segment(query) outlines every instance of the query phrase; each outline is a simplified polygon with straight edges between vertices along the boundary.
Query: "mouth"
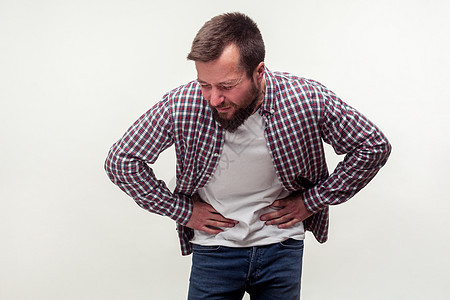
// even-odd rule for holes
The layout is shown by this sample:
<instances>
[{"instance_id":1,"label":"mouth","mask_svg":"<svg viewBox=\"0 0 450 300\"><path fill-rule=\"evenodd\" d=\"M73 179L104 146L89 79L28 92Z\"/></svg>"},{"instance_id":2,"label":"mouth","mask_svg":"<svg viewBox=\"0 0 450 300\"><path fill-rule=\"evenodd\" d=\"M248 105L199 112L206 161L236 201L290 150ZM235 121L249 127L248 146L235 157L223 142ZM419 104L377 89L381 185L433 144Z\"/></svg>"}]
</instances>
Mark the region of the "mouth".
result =
<instances>
[{"instance_id":1,"label":"mouth","mask_svg":"<svg viewBox=\"0 0 450 300\"><path fill-rule=\"evenodd\" d=\"M233 108L230 106L226 107L217 107L215 108L218 113L226 113L228 112Z\"/></svg>"}]
</instances>

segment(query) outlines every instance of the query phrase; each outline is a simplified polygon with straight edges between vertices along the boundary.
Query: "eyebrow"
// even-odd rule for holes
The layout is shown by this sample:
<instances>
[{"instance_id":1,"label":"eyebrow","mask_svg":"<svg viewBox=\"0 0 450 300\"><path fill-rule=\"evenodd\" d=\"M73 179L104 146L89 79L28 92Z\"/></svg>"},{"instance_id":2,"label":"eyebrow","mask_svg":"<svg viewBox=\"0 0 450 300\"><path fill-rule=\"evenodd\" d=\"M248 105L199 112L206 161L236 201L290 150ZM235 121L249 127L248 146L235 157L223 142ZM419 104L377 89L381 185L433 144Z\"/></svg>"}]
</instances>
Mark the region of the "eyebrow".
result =
<instances>
[{"instance_id":1,"label":"eyebrow","mask_svg":"<svg viewBox=\"0 0 450 300\"><path fill-rule=\"evenodd\" d=\"M236 85L240 83L242 81L241 78L237 78L239 79L234 79L218 83L217 85ZM202 84L207 84L209 85L210 83L204 81L198 78L197 77L197 81Z\"/></svg>"}]
</instances>

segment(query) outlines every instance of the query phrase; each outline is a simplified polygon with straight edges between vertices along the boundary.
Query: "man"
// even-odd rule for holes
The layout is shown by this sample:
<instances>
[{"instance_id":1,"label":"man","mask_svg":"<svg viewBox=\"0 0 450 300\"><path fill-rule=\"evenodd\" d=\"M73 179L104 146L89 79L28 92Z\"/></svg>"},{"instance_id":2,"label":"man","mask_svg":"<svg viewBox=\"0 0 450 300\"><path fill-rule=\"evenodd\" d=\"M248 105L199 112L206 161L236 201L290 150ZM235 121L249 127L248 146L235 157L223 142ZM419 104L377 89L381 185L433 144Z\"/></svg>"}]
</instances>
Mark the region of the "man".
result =
<instances>
[{"instance_id":1,"label":"man","mask_svg":"<svg viewBox=\"0 0 450 300\"><path fill-rule=\"evenodd\" d=\"M385 137L376 126L318 82L283 73L269 71L264 64L265 51L263 40L256 24L246 16L235 12L214 17L201 28L194 40L188 58L194 61L197 71L197 79L166 94L162 100L140 118L110 150L105 166L110 179L132 197L141 207L155 213L169 217L176 221L183 255L194 253L193 258L188 299L241 299L246 290L253 299L299 299L300 294L304 231L310 229L321 244L327 240L328 226L328 206L345 202L368 183L385 163L392 148ZM173 144L177 155L176 186L174 192L169 191L164 182L157 180L148 164L154 163L161 152ZM327 169L322 141L331 144L338 154L347 154L330 176Z\"/></svg>"}]
</instances>

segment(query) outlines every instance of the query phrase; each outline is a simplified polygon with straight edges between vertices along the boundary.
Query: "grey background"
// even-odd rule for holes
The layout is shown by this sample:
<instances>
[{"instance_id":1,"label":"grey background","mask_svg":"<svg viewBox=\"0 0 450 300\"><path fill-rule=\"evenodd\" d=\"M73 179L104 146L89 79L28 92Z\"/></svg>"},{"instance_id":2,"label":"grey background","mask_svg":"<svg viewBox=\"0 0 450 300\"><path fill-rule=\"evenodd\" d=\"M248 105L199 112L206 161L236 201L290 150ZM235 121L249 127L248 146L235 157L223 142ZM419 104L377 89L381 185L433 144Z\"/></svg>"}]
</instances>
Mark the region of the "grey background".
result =
<instances>
[{"instance_id":1,"label":"grey background","mask_svg":"<svg viewBox=\"0 0 450 300\"><path fill-rule=\"evenodd\" d=\"M191 258L181 257L174 224L171 220L145 212L110 182L103 171L103 162L109 148L137 118L159 100L165 92L196 77L194 65L185 59L195 34L202 24L213 16L227 11L240 11L248 14L259 24L267 46L267 66L272 70L286 71L320 81L375 122L388 136L394 147L390 161L369 186L347 203L331 209L330 241L321 246L308 234L305 248L302 299L447 299L449 292L449 197L446 189L449 178L449 38L448 1L165 1L124 0L34 1L0 1L0 137L0 299L185 299ZM170 182L174 175L174 153L172 148L163 154L155 169L160 178ZM341 158L329 151L330 169Z\"/></svg>"}]
</instances>

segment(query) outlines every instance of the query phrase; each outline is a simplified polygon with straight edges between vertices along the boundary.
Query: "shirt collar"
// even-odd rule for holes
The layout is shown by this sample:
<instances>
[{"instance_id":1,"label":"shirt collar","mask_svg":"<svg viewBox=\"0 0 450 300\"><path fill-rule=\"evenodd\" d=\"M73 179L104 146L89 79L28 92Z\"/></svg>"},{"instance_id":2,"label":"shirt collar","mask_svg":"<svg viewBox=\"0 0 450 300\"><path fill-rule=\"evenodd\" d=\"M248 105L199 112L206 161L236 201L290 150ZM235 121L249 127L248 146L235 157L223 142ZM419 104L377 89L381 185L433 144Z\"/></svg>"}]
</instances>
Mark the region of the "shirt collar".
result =
<instances>
[{"instance_id":1,"label":"shirt collar","mask_svg":"<svg viewBox=\"0 0 450 300\"><path fill-rule=\"evenodd\" d=\"M277 84L272 72L266 67L265 70L265 78L266 88L264 101L262 103L259 111L262 116L265 116L274 114L276 110L277 95L276 90L277 92Z\"/></svg>"}]
</instances>

